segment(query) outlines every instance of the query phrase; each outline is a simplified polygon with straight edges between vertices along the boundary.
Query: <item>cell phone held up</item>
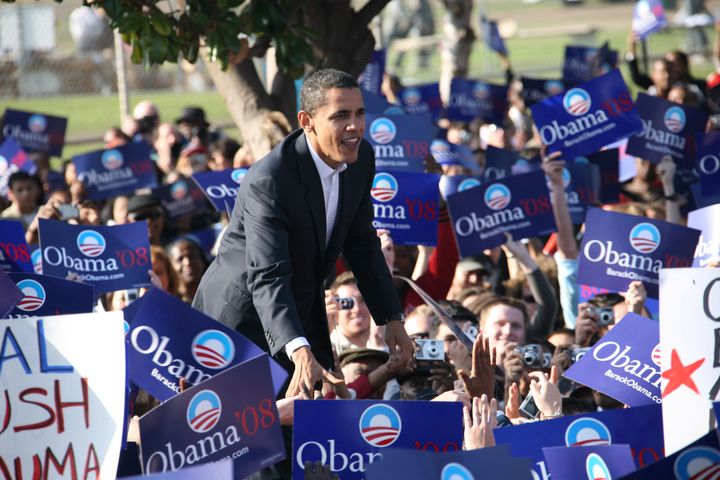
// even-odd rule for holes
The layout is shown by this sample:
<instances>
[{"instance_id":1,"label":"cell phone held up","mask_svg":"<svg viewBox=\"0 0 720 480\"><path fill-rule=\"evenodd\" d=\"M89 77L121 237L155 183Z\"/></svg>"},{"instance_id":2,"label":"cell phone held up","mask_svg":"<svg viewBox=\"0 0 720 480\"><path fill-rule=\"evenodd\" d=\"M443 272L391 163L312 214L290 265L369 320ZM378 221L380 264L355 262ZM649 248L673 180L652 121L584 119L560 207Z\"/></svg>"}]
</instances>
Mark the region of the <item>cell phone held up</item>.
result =
<instances>
[{"instance_id":1,"label":"cell phone held up","mask_svg":"<svg viewBox=\"0 0 720 480\"><path fill-rule=\"evenodd\" d=\"M79 211L76 205L69 204L61 204L57 205L57 209L60 215L60 221L66 221L71 219L75 219L79 218Z\"/></svg>"}]
</instances>

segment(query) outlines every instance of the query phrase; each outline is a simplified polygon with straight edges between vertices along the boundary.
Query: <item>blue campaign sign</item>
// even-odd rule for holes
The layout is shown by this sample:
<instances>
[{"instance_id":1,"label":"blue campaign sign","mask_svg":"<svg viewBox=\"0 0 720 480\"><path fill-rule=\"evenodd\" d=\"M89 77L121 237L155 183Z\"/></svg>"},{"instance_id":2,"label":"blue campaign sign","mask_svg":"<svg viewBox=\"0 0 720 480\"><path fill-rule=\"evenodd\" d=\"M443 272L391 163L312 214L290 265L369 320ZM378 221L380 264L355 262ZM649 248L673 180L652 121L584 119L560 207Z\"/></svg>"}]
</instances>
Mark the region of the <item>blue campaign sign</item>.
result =
<instances>
[{"instance_id":1,"label":"blue campaign sign","mask_svg":"<svg viewBox=\"0 0 720 480\"><path fill-rule=\"evenodd\" d=\"M609 148L590 154L573 159L573 163L586 164L590 166L591 190L594 195L593 200L602 203L617 203L619 198L620 189L619 178L619 149L615 148Z\"/></svg>"},{"instance_id":2,"label":"blue campaign sign","mask_svg":"<svg viewBox=\"0 0 720 480\"><path fill-rule=\"evenodd\" d=\"M227 370L197 385L170 399L140 418L140 432L143 474L148 474L175 471L190 466L232 459L235 479L245 478L285 458L285 452L278 411L275 405L275 394L273 390L267 355L263 354ZM243 389L242 395L238 395L238 386L253 386Z\"/></svg>"},{"instance_id":3,"label":"blue campaign sign","mask_svg":"<svg viewBox=\"0 0 720 480\"><path fill-rule=\"evenodd\" d=\"M191 177L206 196L216 210L220 212L231 212L233 208L237 195L238 189L248 169L244 168L228 169L220 171L213 171L197 173Z\"/></svg>"},{"instance_id":4,"label":"blue campaign sign","mask_svg":"<svg viewBox=\"0 0 720 480\"><path fill-rule=\"evenodd\" d=\"M449 195L479 186L482 182L481 178L469 175L451 175L453 176L444 175L440 177L439 186L440 194L445 201Z\"/></svg>"},{"instance_id":5,"label":"blue campaign sign","mask_svg":"<svg viewBox=\"0 0 720 480\"><path fill-rule=\"evenodd\" d=\"M95 305L94 298L94 290L92 286L51 276L32 273L25 273L17 272L8 274L22 292L23 296L8 317L18 318L32 316L41 316L70 314L91 313Z\"/></svg>"},{"instance_id":6,"label":"blue campaign sign","mask_svg":"<svg viewBox=\"0 0 720 480\"><path fill-rule=\"evenodd\" d=\"M375 153L376 167L381 170L420 172L424 170L424 160L430 152L430 144L434 132L430 117L426 115L386 115L380 116L368 114L366 118L367 129L365 137L371 144Z\"/></svg>"},{"instance_id":7,"label":"blue campaign sign","mask_svg":"<svg viewBox=\"0 0 720 480\"><path fill-rule=\"evenodd\" d=\"M503 55L508 56L508 51L504 41L500 34L497 22L489 20L486 16L481 16L482 39L484 44L491 50Z\"/></svg>"},{"instance_id":8,"label":"blue campaign sign","mask_svg":"<svg viewBox=\"0 0 720 480\"><path fill-rule=\"evenodd\" d=\"M716 479L720 470L720 447L716 431L711 431L686 447L679 451L629 475L622 477L622 480L646 480L669 479L687 480Z\"/></svg>"},{"instance_id":9,"label":"blue campaign sign","mask_svg":"<svg viewBox=\"0 0 720 480\"><path fill-rule=\"evenodd\" d=\"M700 177L700 187L703 197L711 197L720 196L720 132L716 132L698 133L696 138L697 144L697 151L696 156L697 160L696 167L698 173Z\"/></svg>"},{"instance_id":10,"label":"blue campaign sign","mask_svg":"<svg viewBox=\"0 0 720 480\"><path fill-rule=\"evenodd\" d=\"M638 0L633 11L632 26L632 33L639 39L643 39L650 35L664 28L667 24L664 8L661 0Z\"/></svg>"},{"instance_id":11,"label":"blue campaign sign","mask_svg":"<svg viewBox=\"0 0 720 480\"><path fill-rule=\"evenodd\" d=\"M375 94L361 88L363 96L366 112L370 114L383 115L397 115L406 114L405 109L401 106L390 104L383 96Z\"/></svg>"},{"instance_id":12,"label":"blue campaign sign","mask_svg":"<svg viewBox=\"0 0 720 480\"><path fill-rule=\"evenodd\" d=\"M664 457L664 450L662 426L662 413L660 404L648 406L604 411L564 417L558 419L527 423L515 426L496 428L494 434L497 445L509 444L514 457L529 457L534 462L533 469L539 479L549 480L548 471L544 461L542 448L563 446L572 447L603 445L629 444L635 464L639 467L648 465Z\"/></svg>"},{"instance_id":13,"label":"blue campaign sign","mask_svg":"<svg viewBox=\"0 0 720 480\"><path fill-rule=\"evenodd\" d=\"M386 49L374 50L370 60L366 65L358 80L358 82L362 88L379 96L385 70L386 56Z\"/></svg>"},{"instance_id":14,"label":"blue campaign sign","mask_svg":"<svg viewBox=\"0 0 720 480\"><path fill-rule=\"evenodd\" d=\"M547 146L548 153L561 151L565 158L571 158L596 152L604 146L640 131L643 125L619 70L615 70L568 90L563 94L556 95L534 105L531 110L542 141Z\"/></svg>"},{"instance_id":15,"label":"blue campaign sign","mask_svg":"<svg viewBox=\"0 0 720 480\"><path fill-rule=\"evenodd\" d=\"M502 124L507 106L507 85L497 85L478 80L472 80L461 78L453 78L451 85L450 100L446 112L447 119L469 122L476 118L480 118L486 122L498 124Z\"/></svg>"},{"instance_id":16,"label":"blue campaign sign","mask_svg":"<svg viewBox=\"0 0 720 480\"><path fill-rule=\"evenodd\" d=\"M380 172L375 175L371 190L374 213L373 226L377 229L385 229L389 231L394 243L401 245L436 245L437 237L439 198L438 183L441 176L434 174L399 172Z\"/></svg>"},{"instance_id":17,"label":"blue campaign sign","mask_svg":"<svg viewBox=\"0 0 720 480\"><path fill-rule=\"evenodd\" d=\"M526 106L529 107L548 98L561 93L565 90L565 86L562 80L558 79L541 79L525 77L521 77L521 82L523 87L521 95Z\"/></svg>"},{"instance_id":18,"label":"blue campaign sign","mask_svg":"<svg viewBox=\"0 0 720 480\"><path fill-rule=\"evenodd\" d=\"M153 188L157 186L157 176L151 155L153 150L145 141L137 143L130 143L110 149L99 150L74 156L72 160L77 171L78 180L84 183L88 198L96 200L101 200L120 195L130 194L140 188Z\"/></svg>"},{"instance_id":19,"label":"blue campaign sign","mask_svg":"<svg viewBox=\"0 0 720 480\"><path fill-rule=\"evenodd\" d=\"M451 144L445 139L437 138L432 141L430 148L430 152L435 161L440 165L459 165L464 167L472 173L480 173L480 167L475 160L474 155L471 149L464 145Z\"/></svg>"},{"instance_id":20,"label":"blue campaign sign","mask_svg":"<svg viewBox=\"0 0 720 480\"><path fill-rule=\"evenodd\" d=\"M548 447L543 449L546 464L552 480L575 480L586 477L591 480L607 480L620 477L636 470L632 458L630 446L626 445L610 445L575 447Z\"/></svg>"},{"instance_id":21,"label":"blue campaign sign","mask_svg":"<svg viewBox=\"0 0 720 480\"><path fill-rule=\"evenodd\" d=\"M4 113L2 127L2 138L13 138L25 151L39 151L48 152L49 155L61 157L67 125L67 118L38 113L15 110L7 108Z\"/></svg>"},{"instance_id":22,"label":"blue campaign sign","mask_svg":"<svg viewBox=\"0 0 720 480\"><path fill-rule=\"evenodd\" d=\"M23 297L23 293L17 286L13 280L0 268L0 318L7 318L8 313L12 311L18 301Z\"/></svg>"},{"instance_id":23,"label":"blue campaign sign","mask_svg":"<svg viewBox=\"0 0 720 480\"><path fill-rule=\"evenodd\" d=\"M7 197L8 181L10 176L14 173L21 170L30 173L34 173L36 166L23 150L17 144L12 138L7 138L0 146L0 195Z\"/></svg>"},{"instance_id":24,"label":"blue campaign sign","mask_svg":"<svg viewBox=\"0 0 720 480\"><path fill-rule=\"evenodd\" d=\"M532 480L530 459L512 458L508 446L498 446L466 451L442 453L423 451L401 450L389 450L383 454L382 460L376 461L370 464L367 469L365 479L370 480L393 480L403 478L418 480L473 480L475 477L472 472L476 474L482 472L481 479L486 480Z\"/></svg>"},{"instance_id":25,"label":"blue campaign sign","mask_svg":"<svg viewBox=\"0 0 720 480\"><path fill-rule=\"evenodd\" d=\"M693 166L696 153L695 134L704 131L707 121L707 114L695 108L675 103L655 96L639 93L636 104L637 110L642 120L643 129L628 139L626 150L627 154L642 158L657 164L666 155L671 156L679 166Z\"/></svg>"},{"instance_id":26,"label":"blue campaign sign","mask_svg":"<svg viewBox=\"0 0 720 480\"><path fill-rule=\"evenodd\" d=\"M571 218L574 224L579 225L585 222L586 210L588 206L592 204L594 196L592 189L590 171L590 166L579 162L570 162L564 167L562 175L563 183L565 189L568 208Z\"/></svg>"},{"instance_id":27,"label":"blue campaign sign","mask_svg":"<svg viewBox=\"0 0 720 480\"><path fill-rule=\"evenodd\" d=\"M565 377L605 394L631 407L662 403L660 385L662 380L660 363L659 322L628 312L614 327L597 342L589 352L563 373Z\"/></svg>"},{"instance_id":28,"label":"blue campaign sign","mask_svg":"<svg viewBox=\"0 0 720 480\"><path fill-rule=\"evenodd\" d=\"M203 479L208 480L233 480L233 461L226 460L215 463L206 464L190 467L186 467L180 470L165 473L148 475L140 475L128 477L121 477L125 480L199 480Z\"/></svg>"},{"instance_id":29,"label":"blue campaign sign","mask_svg":"<svg viewBox=\"0 0 720 480\"><path fill-rule=\"evenodd\" d=\"M720 263L720 203L689 212L687 226L701 231L700 237L697 245L695 249L692 267L706 267L712 262L716 262Z\"/></svg>"},{"instance_id":30,"label":"blue campaign sign","mask_svg":"<svg viewBox=\"0 0 720 480\"><path fill-rule=\"evenodd\" d=\"M179 393L179 378L185 378L190 385L196 385L233 366L265 353L258 346L234 330L194 309L180 300L156 288L151 288L147 293L124 309L125 319L129 324L127 356L128 360L128 375L131 381L163 402ZM274 360L269 359L275 392L280 390L287 378L287 374Z\"/></svg>"},{"instance_id":31,"label":"blue campaign sign","mask_svg":"<svg viewBox=\"0 0 720 480\"><path fill-rule=\"evenodd\" d=\"M398 97L407 113L410 114L431 115L433 122L437 121L443 109L438 83L433 83L429 84L415 85L406 87L398 92Z\"/></svg>"},{"instance_id":32,"label":"blue campaign sign","mask_svg":"<svg viewBox=\"0 0 720 480\"><path fill-rule=\"evenodd\" d=\"M449 211L461 257L470 256L499 245L505 242L505 232L511 233L515 239L527 238L547 234L556 229L543 171L536 171L530 173L512 176L497 182L484 184L449 196L447 200Z\"/></svg>"},{"instance_id":33,"label":"blue campaign sign","mask_svg":"<svg viewBox=\"0 0 720 480\"><path fill-rule=\"evenodd\" d=\"M42 268L44 274L64 278L71 272L78 274L86 283L92 285L96 293L150 286L148 272L151 268L149 241L146 221L114 226L100 226L72 225L57 221L40 219L39 224L40 246L42 253Z\"/></svg>"},{"instance_id":34,"label":"blue campaign sign","mask_svg":"<svg viewBox=\"0 0 720 480\"><path fill-rule=\"evenodd\" d=\"M31 256L30 249L26 241L23 226L20 221L12 220L0 220L0 268L6 272L16 271L23 272L33 272L33 266L31 262Z\"/></svg>"},{"instance_id":35,"label":"blue campaign sign","mask_svg":"<svg viewBox=\"0 0 720 480\"><path fill-rule=\"evenodd\" d=\"M152 191L160 200L170 219L173 220L188 214L203 214L208 212L212 209L202 189L194 182L188 179L182 178L170 184L161 186Z\"/></svg>"},{"instance_id":36,"label":"blue campaign sign","mask_svg":"<svg viewBox=\"0 0 720 480\"><path fill-rule=\"evenodd\" d=\"M625 291L630 283L635 280L642 281L650 298L658 299L659 272L661 268L677 268L688 267L692 264L693 254L700 235L700 231L667 222L593 208L589 210L586 217L585 230L580 253L577 283L606 288L614 292Z\"/></svg>"},{"instance_id":37,"label":"blue campaign sign","mask_svg":"<svg viewBox=\"0 0 720 480\"><path fill-rule=\"evenodd\" d=\"M618 59L618 52L614 50L609 50L605 44L601 47L571 46L566 46L563 68L563 79L567 86L576 84L588 81L599 75L604 74L616 68Z\"/></svg>"},{"instance_id":38,"label":"blue campaign sign","mask_svg":"<svg viewBox=\"0 0 720 480\"><path fill-rule=\"evenodd\" d=\"M382 458L383 453L389 449L403 449L430 450L438 452L460 451L462 447L462 404L455 402L420 402L396 401L378 402L362 400L330 401L296 401L294 409L293 456L293 479L300 480L304 478L304 463L320 461L327 465L344 480L363 479L365 470L369 464Z\"/></svg>"},{"instance_id":39,"label":"blue campaign sign","mask_svg":"<svg viewBox=\"0 0 720 480\"><path fill-rule=\"evenodd\" d=\"M485 163L482 176L486 182L503 179L517 173L526 173L533 169L528 162L515 152L498 148L488 145L486 150Z\"/></svg>"}]
</instances>

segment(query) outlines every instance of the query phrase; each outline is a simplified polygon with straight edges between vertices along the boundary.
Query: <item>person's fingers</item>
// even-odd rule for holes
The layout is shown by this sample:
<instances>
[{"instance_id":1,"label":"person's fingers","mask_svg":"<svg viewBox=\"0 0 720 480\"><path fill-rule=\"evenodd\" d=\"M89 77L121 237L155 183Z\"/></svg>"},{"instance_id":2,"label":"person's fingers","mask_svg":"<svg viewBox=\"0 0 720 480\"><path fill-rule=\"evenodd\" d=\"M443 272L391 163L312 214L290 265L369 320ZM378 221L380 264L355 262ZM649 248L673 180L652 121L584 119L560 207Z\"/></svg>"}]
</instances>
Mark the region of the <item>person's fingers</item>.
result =
<instances>
[{"instance_id":1,"label":"person's fingers","mask_svg":"<svg viewBox=\"0 0 720 480\"><path fill-rule=\"evenodd\" d=\"M543 373L544 372L538 371L528 372L528 376L535 380L540 384L542 384L547 383L547 379Z\"/></svg>"},{"instance_id":2,"label":"person's fingers","mask_svg":"<svg viewBox=\"0 0 720 480\"><path fill-rule=\"evenodd\" d=\"M473 424L476 426L482 425L481 398L475 397L473 400Z\"/></svg>"},{"instance_id":3,"label":"person's fingers","mask_svg":"<svg viewBox=\"0 0 720 480\"><path fill-rule=\"evenodd\" d=\"M557 366L553 366L551 367L550 378L550 383L557 385L559 381L560 377L560 370Z\"/></svg>"},{"instance_id":4,"label":"person's fingers","mask_svg":"<svg viewBox=\"0 0 720 480\"><path fill-rule=\"evenodd\" d=\"M483 361L486 366L490 361L490 353L489 338L485 336L484 340L483 357Z\"/></svg>"},{"instance_id":5,"label":"person's fingers","mask_svg":"<svg viewBox=\"0 0 720 480\"><path fill-rule=\"evenodd\" d=\"M483 334L479 333L475 340L473 344L472 357L471 362L472 360L472 375L476 374L479 364L481 357L483 345L482 344L482 335Z\"/></svg>"},{"instance_id":6,"label":"person's fingers","mask_svg":"<svg viewBox=\"0 0 720 480\"><path fill-rule=\"evenodd\" d=\"M469 407L464 405L463 410L463 418L464 428L465 430L469 430L472 426L472 421Z\"/></svg>"},{"instance_id":7,"label":"person's fingers","mask_svg":"<svg viewBox=\"0 0 720 480\"><path fill-rule=\"evenodd\" d=\"M470 382L470 377L467 371L460 369L462 370L458 370L458 376L461 380L464 388L467 393L470 394L469 384Z\"/></svg>"},{"instance_id":8,"label":"person's fingers","mask_svg":"<svg viewBox=\"0 0 720 480\"><path fill-rule=\"evenodd\" d=\"M489 409L490 416L489 421L491 428L495 428L497 425L497 408L498 410L497 400L493 397L490 402Z\"/></svg>"},{"instance_id":9,"label":"person's fingers","mask_svg":"<svg viewBox=\"0 0 720 480\"><path fill-rule=\"evenodd\" d=\"M489 405L488 398L486 394L483 394L481 398L480 404L481 408L481 423L484 424L488 423L489 411Z\"/></svg>"},{"instance_id":10,"label":"person's fingers","mask_svg":"<svg viewBox=\"0 0 720 480\"><path fill-rule=\"evenodd\" d=\"M492 350L491 364L494 368L497 364L497 351L496 347L493 347Z\"/></svg>"}]
</instances>

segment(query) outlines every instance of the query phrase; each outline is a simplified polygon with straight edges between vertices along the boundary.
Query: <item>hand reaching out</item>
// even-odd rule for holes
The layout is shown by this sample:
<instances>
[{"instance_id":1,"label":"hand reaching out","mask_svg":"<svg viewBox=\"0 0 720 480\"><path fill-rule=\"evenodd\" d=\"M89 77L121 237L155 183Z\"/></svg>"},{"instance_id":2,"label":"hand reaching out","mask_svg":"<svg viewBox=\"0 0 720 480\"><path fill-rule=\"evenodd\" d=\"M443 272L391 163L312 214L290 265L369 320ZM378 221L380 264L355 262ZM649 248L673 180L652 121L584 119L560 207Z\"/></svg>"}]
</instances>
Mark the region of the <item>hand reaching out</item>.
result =
<instances>
[{"instance_id":1,"label":"hand reaching out","mask_svg":"<svg viewBox=\"0 0 720 480\"><path fill-rule=\"evenodd\" d=\"M532 378L530 386L530 391L537 407L545 418L556 418L562 414L562 399L561 394L556 384L559 378L558 367L552 367L550 376L541 372L532 372L529 374Z\"/></svg>"},{"instance_id":2,"label":"hand reaching out","mask_svg":"<svg viewBox=\"0 0 720 480\"><path fill-rule=\"evenodd\" d=\"M458 374L462 381L466 392L473 398L485 395L489 398L493 398L495 379L495 375L496 353L494 347L491 352L489 345L489 339L484 339L481 332L477 336L473 345L472 360L472 368L470 373L464 370L459 370Z\"/></svg>"},{"instance_id":3,"label":"hand reaching out","mask_svg":"<svg viewBox=\"0 0 720 480\"><path fill-rule=\"evenodd\" d=\"M466 450L471 450L495 446L495 441L493 431L497 425L497 403L494 398L489 401L487 395L483 395L479 398L475 397L472 401L472 409L465 406L463 410L464 416L464 442Z\"/></svg>"}]
</instances>

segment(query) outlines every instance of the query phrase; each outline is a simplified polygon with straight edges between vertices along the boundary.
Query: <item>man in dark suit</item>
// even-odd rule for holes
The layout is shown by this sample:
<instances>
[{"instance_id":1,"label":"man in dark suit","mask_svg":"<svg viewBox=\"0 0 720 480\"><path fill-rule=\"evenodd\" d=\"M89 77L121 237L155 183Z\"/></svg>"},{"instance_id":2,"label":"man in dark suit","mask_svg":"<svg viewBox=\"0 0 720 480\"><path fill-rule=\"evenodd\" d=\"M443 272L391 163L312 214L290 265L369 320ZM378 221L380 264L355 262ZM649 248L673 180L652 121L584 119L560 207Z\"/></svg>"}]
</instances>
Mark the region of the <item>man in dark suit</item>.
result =
<instances>
[{"instance_id":1,"label":"man in dark suit","mask_svg":"<svg viewBox=\"0 0 720 480\"><path fill-rule=\"evenodd\" d=\"M218 255L203 277L192 306L242 333L294 371L286 395L309 395L333 363L322 285L324 280L332 271L339 254L343 253L355 275L361 292L376 323L387 326L385 338L391 352L409 363L414 346L404 330L402 311L372 223L374 213L369 193L375 175L374 154L371 145L364 140L365 112L362 94L356 81L344 72L329 69L316 72L305 81L301 91L301 109L297 117L302 129L294 132L249 170L242 182L228 227L222 239Z\"/></svg>"}]
</instances>

